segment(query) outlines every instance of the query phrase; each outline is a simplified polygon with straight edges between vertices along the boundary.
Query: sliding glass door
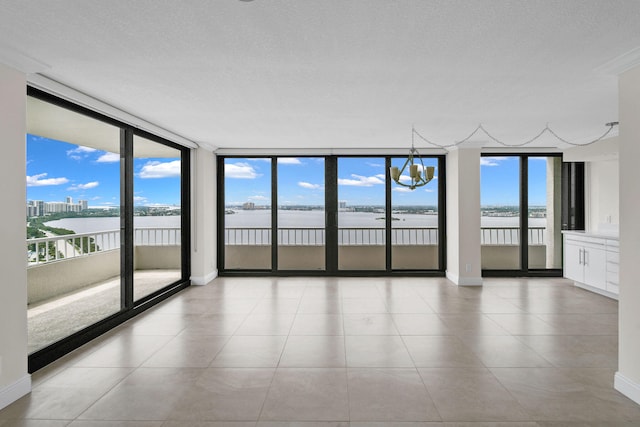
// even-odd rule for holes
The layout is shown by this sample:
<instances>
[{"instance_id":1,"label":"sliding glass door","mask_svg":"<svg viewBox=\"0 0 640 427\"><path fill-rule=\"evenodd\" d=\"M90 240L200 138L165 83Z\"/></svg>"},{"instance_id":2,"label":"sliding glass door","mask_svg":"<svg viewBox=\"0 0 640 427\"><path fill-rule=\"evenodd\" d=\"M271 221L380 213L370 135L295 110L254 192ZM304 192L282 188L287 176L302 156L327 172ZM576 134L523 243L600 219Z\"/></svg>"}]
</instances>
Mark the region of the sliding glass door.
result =
<instances>
[{"instance_id":1,"label":"sliding glass door","mask_svg":"<svg viewBox=\"0 0 640 427\"><path fill-rule=\"evenodd\" d=\"M33 372L188 285L190 276L189 187L189 150L163 139L30 87L27 96L26 257L27 270L29 371Z\"/></svg>"}]
</instances>

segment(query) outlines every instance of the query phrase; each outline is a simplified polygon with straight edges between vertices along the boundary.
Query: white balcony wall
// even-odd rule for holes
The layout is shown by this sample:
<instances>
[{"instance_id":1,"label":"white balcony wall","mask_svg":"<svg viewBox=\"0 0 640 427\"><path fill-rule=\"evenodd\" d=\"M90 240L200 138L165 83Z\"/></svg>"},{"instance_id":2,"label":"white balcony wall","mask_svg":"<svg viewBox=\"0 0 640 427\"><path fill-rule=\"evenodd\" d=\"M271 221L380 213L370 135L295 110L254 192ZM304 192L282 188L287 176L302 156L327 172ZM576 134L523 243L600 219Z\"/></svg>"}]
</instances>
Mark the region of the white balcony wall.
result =
<instances>
[{"instance_id":1,"label":"white balcony wall","mask_svg":"<svg viewBox=\"0 0 640 427\"><path fill-rule=\"evenodd\" d=\"M27 372L27 315L26 311L27 293L27 281L25 264L25 252L16 248L24 248L25 232L26 227L24 205L26 194L24 177L26 176L25 151L26 117L26 81L25 74L0 64L0 140L3 154L0 158L0 179L3 184L2 243L0 247L0 270L2 274L0 285L0 409L31 391L30 376Z\"/></svg>"}]
</instances>

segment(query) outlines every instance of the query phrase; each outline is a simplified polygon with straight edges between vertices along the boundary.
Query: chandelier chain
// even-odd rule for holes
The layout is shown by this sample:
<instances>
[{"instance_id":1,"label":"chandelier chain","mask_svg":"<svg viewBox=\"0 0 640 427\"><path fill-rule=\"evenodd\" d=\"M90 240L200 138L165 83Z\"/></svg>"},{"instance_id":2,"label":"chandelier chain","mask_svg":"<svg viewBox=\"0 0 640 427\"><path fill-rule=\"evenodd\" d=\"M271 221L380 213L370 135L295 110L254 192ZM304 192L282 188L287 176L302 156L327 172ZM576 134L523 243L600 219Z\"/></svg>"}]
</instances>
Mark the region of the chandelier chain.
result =
<instances>
[{"instance_id":1,"label":"chandelier chain","mask_svg":"<svg viewBox=\"0 0 640 427\"><path fill-rule=\"evenodd\" d=\"M423 136L422 134L413 128L413 133L425 142L436 147L446 149L458 146L468 141L476 135L477 133L482 132L489 138L496 143L505 147L520 147L525 146L534 142L540 138L547 132L561 142L573 146L587 146L602 140L609 135L614 126L618 125L618 122L611 122L606 124L608 128L602 135L592 140L585 143L578 143L572 142L558 135L555 131L550 128L548 124L535 136L521 143L510 144L500 140L487 131L481 123L465 138L450 144L440 144L432 141Z\"/></svg>"}]
</instances>

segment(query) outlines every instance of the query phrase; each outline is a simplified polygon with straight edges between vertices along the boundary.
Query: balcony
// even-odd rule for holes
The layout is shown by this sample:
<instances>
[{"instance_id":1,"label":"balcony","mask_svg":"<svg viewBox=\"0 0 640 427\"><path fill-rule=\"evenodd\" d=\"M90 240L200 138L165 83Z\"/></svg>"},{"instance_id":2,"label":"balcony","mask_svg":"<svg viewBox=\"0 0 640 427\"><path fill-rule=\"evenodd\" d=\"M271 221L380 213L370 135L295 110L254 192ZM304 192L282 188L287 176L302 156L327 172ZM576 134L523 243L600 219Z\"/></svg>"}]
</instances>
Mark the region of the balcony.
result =
<instances>
[{"instance_id":1,"label":"balcony","mask_svg":"<svg viewBox=\"0 0 640 427\"><path fill-rule=\"evenodd\" d=\"M27 240L27 255L29 348L31 352L63 338L120 310L120 230L108 230L102 232L56 236ZM170 284L181 278L181 237L179 228L137 228L134 232L134 301Z\"/></svg>"},{"instance_id":2,"label":"balcony","mask_svg":"<svg viewBox=\"0 0 640 427\"><path fill-rule=\"evenodd\" d=\"M377 270L385 265L385 228L338 228L339 270ZM439 238L437 227L392 228L391 233L393 269L438 269L437 247ZM271 269L271 228L225 228L225 269ZM277 232L279 255L278 259L279 269L314 269L313 260L323 257L326 243L324 228L279 228ZM516 227L482 227L481 234L483 268L518 269L519 265L520 228ZM529 253L529 263L531 268L546 268L547 242L553 239L545 238L546 227L530 227L528 231Z\"/></svg>"}]
</instances>

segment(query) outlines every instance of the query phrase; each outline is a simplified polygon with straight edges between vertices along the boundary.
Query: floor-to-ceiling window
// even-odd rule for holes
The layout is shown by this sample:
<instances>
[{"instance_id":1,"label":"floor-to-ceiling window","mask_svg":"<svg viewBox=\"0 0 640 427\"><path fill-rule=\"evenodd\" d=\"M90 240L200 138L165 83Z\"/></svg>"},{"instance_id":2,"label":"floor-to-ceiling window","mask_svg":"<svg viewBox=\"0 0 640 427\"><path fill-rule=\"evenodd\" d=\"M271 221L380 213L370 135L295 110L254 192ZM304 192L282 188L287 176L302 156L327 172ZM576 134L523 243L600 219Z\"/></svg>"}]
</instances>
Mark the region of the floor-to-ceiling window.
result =
<instances>
[{"instance_id":1,"label":"floor-to-ceiling window","mask_svg":"<svg viewBox=\"0 0 640 427\"><path fill-rule=\"evenodd\" d=\"M30 370L35 370L139 312L189 283L189 180L189 154L187 149L114 120L37 90L29 89L27 117L27 184L26 218L28 315Z\"/></svg>"},{"instance_id":2,"label":"floor-to-ceiling window","mask_svg":"<svg viewBox=\"0 0 640 427\"><path fill-rule=\"evenodd\" d=\"M279 157L277 161L277 174L278 178L277 193L278 200L277 207L277 265L279 270L312 270L321 271L326 269L325 250L326 245L325 220L325 163L324 158L298 157Z\"/></svg>"},{"instance_id":3,"label":"floor-to-ceiling window","mask_svg":"<svg viewBox=\"0 0 640 427\"><path fill-rule=\"evenodd\" d=\"M481 157L481 222L482 266L485 275L502 274L511 275L544 273L555 274L562 268L561 221L561 188L562 164L561 157L557 155L485 155Z\"/></svg>"},{"instance_id":4,"label":"floor-to-ceiling window","mask_svg":"<svg viewBox=\"0 0 640 427\"><path fill-rule=\"evenodd\" d=\"M444 270L444 216L444 180L437 179L438 172L444 167L444 156L425 157L424 162L436 170L436 177L426 186L408 191L389 180L388 167L404 160L398 157L331 156L297 157L290 156L255 158L219 156L219 230L224 239L220 241L219 260L222 274L257 272L289 274L293 271L318 274L406 274L410 272L441 275Z\"/></svg>"},{"instance_id":5,"label":"floor-to-ceiling window","mask_svg":"<svg viewBox=\"0 0 640 427\"><path fill-rule=\"evenodd\" d=\"M434 168L434 179L425 185L414 189L398 185L393 185L391 198L392 204L391 218L392 236L391 240L392 248L392 268L398 270L414 270L435 269L439 268L440 257L438 241L439 235L439 217L440 213L439 204L438 175L439 171L437 158L426 158L420 165L420 172L424 175L421 166ZM392 167L402 168L406 158L392 158ZM407 170L400 178L402 182L411 181Z\"/></svg>"},{"instance_id":6,"label":"floor-to-ceiling window","mask_svg":"<svg viewBox=\"0 0 640 427\"><path fill-rule=\"evenodd\" d=\"M366 158L358 157L342 157L337 159L338 163L337 167L338 175L338 270L386 270L386 195L385 186L386 178L385 157Z\"/></svg>"},{"instance_id":7,"label":"floor-to-ceiling window","mask_svg":"<svg viewBox=\"0 0 640 427\"><path fill-rule=\"evenodd\" d=\"M220 198L224 209L221 214L224 224L223 240L224 244L222 254L224 256L223 269L238 270L271 270L272 266L271 244L272 240L272 216L271 212L272 188L272 160L268 158L228 158L223 160L221 168L224 190Z\"/></svg>"}]
</instances>

